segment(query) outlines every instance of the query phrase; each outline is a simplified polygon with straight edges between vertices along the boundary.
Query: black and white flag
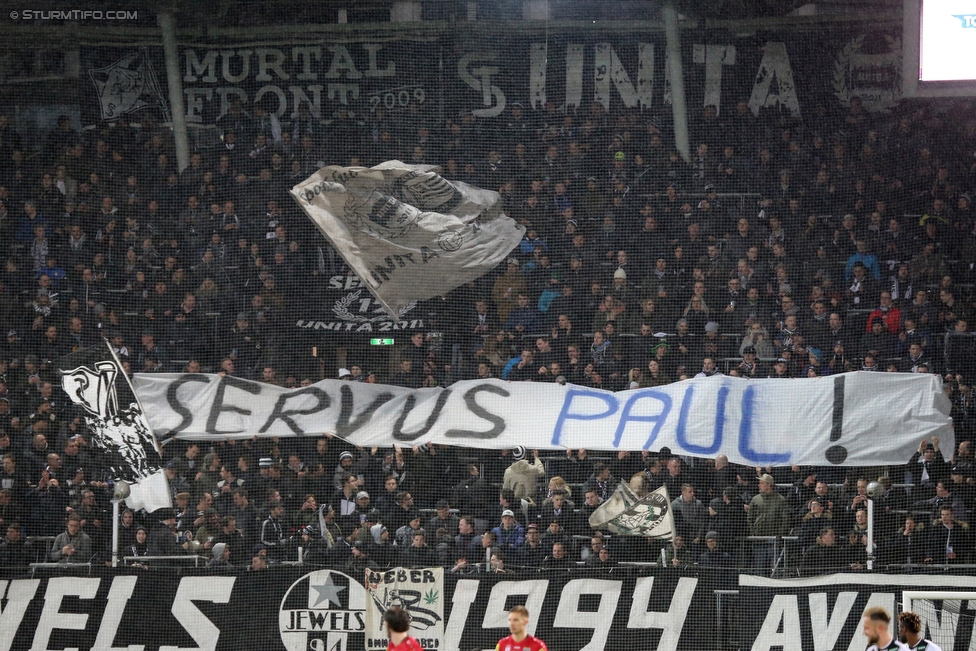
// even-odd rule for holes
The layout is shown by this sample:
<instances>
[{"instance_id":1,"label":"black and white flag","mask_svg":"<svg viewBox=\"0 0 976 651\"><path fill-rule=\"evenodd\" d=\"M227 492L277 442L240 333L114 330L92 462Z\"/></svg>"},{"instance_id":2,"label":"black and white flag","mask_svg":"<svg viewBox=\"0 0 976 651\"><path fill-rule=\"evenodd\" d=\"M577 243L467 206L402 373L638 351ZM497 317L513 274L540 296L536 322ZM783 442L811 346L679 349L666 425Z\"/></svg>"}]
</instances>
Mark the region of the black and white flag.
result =
<instances>
[{"instance_id":1,"label":"black and white flag","mask_svg":"<svg viewBox=\"0 0 976 651\"><path fill-rule=\"evenodd\" d=\"M107 341L58 359L58 370L61 376L62 387L72 401L84 409L93 448L100 452L114 479L130 483L131 491L125 503L134 509L144 508L151 512L159 508L172 506L168 485L162 470L163 462L154 434L124 369Z\"/></svg>"},{"instance_id":2,"label":"black and white flag","mask_svg":"<svg viewBox=\"0 0 976 651\"><path fill-rule=\"evenodd\" d=\"M443 178L437 166L405 164L399 161L388 161L371 168L330 166L323 168L292 189L291 193L312 221L397 322L419 300L433 298L484 275L506 258L522 239L525 229L502 212L500 193ZM350 305L336 305L336 314L344 318Z\"/></svg>"},{"instance_id":3,"label":"black and white flag","mask_svg":"<svg viewBox=\"0 0 976 651\"><path fill-rule=\"evenodd\" d=\"M661 487L643 496L639 496L625 483L621 482L612 495L589 516L589 525L595 529L606 529L617 535L631 535L670 540L674 537L674 517L671 509L666 487Z\"/></svg>"},{"instance_id":4,"label":"black and white flag","mask_svg":"<svg viewBox=\"0 0 976 651\"><path fill-rule=\"evenodd\" d=\"M103 120L115 120L126 114L147 108L158 107L162 113L164 122L169 122L169 112L167 103L147 52L143 50L130 54L103 68L89 70L89 75L96 89Z\"/></svg>"}]
</instances>

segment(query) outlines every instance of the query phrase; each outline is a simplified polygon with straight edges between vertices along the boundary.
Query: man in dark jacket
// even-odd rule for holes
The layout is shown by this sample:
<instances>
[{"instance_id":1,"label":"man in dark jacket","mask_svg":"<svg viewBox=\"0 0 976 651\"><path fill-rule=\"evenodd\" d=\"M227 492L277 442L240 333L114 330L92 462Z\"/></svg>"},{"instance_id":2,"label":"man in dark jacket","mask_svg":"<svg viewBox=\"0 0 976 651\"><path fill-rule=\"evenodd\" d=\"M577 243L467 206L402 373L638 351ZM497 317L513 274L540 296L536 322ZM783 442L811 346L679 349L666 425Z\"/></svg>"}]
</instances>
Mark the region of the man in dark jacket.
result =
<instances>
[{"instance_id":1,"label":"man in dark jacket","mask_svg":"<svg viewBox=\"0 0 976 651\"><path fill-rule=\"evenodd\" d=\"M719 546L718 533L714 531L708 531L705 536L705 543L706 549L700 554L697 562L700 566L725 568L733 566L733 557Z\"/></svg>"},{"instance_id":2,"label":"man in dark jacket","mask_svg":"<svg viewBox=\"0 0 976 651\"><path fill-rule=\"evenodd\" d=\"M935 496L937 482L950 480L948 467L939 447L939 438L934 436L930 444L925 438L921 441L918 449L908 462L907 467L912 474L914 487L912 495L916 501L928 499Z\"/></svg>"},{"instance_id":3,"label":"man in dark jacket","mask_svg":"<svg viewBox=\"0 0 976 651\"><path fill-rule=\"evenodd\" d=\"M927 542L925 535L927 532L924 528L917 525L915 517L910 514L905 517L904 525L888 541L883 550L882 558L885 564L918 564L925 558Z\"/></svg>"},{"instance_id":4,"label":"man in dark jacket","mask_svg":"<svg viewBox=\"0 0 976 651\"><path fill-rule=\"evenodd\" d=\"M836 535L833 528L828 526L822 529L816 540L816 544L811 546L804 555L802 565L806 574L813 575L837 570L849 566L849 552L847 548L838 544L836 540Z\"/></svg>"},{"instance_id":5,"label":"man in dark jacket","mask_svg":"<svg viewBox=\"0 0 976 651\"><path fill-rule=\"evenodd\" d=\"M951 505L946 505L941 508L940 517L933 525L929 533L926 549L926 555L925 562L940 564L965 564L969 562L970 550L972 544L967 524L954 519Z\"/></svg>"},{"instance_id":6,"label":"man in dark jacket","mask_svg":"<svg viewBox=\"0 0 976 651\"><path fill-rule=\"evenodd\" d=\"M6 537L3 545L0 545L0 567L25 567L30 563L29 555L23 535L19 523L13 522L8 525Z\"/></svg>"},{"instance_id":7,"label":"man in dark jacket","mask_svg":"<svg viewBox=\"0 0 976 651\"><path fill-rule=\"evenodd\" d=\"M167 556L184 555L189 546L189 542L180 542L178 538L179 534L176 529L176 515L172 508L163 508L154 512L157 522L151 529L149 539L149 555L154 556Z\"/></svg>"},{"instance_id":8,"label":"man in dark jacket","mask_svg":"<svg viewBox=\"0 0 976 651\"><path fill-rule=\"evenodd\" d=\"M246 564L248 548L243 533L236 527L237 519L234 515L225 515L221 521L221 532L216 535L213 540L214 546L220 543L224 543L230 551L229 564L235 566L242 566Z\"/></svg>"},{"instance_id":9,"label":"man in dark jacket","mask_svg":"<svg viewBox=\"0 0 976 651\"><path fill-rule=\"evenodd\" d=\"M418 530L413 533L412 544L401 551L399 561L402 566L407 567L429 567L435 563L431 549L426 545L426 533L422 530Z\"/></svg>"},{"instance_id":10,"label":"man in dark jacket","mask_svg":"<svg viewBox=\"0 0 976 651\"><path fill-rule=\"evenodd\" d=\"M549 550L546 545L542 542L539 527L536 523L530 523L526 530L526 538L525 543L516 557L517 564L527 568L538 568L542 566Z\"/></svg>"}]
</instances>

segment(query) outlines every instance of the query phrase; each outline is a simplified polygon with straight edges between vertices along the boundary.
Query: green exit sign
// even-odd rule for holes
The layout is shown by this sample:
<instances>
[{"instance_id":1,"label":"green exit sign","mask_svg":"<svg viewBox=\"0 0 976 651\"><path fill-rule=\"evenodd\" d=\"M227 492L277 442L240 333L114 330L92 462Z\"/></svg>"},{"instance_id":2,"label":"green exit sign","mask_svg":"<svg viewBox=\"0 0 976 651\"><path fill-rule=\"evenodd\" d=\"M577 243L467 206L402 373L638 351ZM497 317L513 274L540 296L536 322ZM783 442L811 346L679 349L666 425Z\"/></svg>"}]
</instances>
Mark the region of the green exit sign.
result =
<instances>
[{"instance_id":1,"label":"green exit sign","mask_svg":"<svg viewBox=\"0 0 976 651\"><path fill-rule=\"evenodd\" d=\"M394 345L394 339L390 338L371 338L370 341L370 345L375 346L383 346Z\"/></svg>"}]
</instances>

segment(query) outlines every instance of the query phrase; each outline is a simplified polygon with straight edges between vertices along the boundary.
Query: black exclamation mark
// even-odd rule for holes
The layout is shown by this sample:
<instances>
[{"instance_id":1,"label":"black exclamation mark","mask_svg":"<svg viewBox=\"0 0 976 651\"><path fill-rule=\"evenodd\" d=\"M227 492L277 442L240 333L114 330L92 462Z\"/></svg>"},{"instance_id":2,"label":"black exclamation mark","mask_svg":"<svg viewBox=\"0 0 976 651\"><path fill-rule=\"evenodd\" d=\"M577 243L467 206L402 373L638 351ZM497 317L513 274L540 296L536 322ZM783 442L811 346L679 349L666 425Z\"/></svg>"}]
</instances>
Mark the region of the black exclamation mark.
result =
<instances>
[{"instance_id":1,"label":"black exclamation mark","mask_svg":"<svg viewBox=\"0 0 976 651\"><path fill-rule=\"evenodd\" d=\"M842 436L844 412L844 405L845 385L846 377L843 375L839 375L834 378L834 396L832 416L832 425L830 437L831 442L839 441ZM843 464L848 455L847 449L841 445L833 445L826 450L825 455L828 461L835 465Z\"/></svg>"}]
</instances>

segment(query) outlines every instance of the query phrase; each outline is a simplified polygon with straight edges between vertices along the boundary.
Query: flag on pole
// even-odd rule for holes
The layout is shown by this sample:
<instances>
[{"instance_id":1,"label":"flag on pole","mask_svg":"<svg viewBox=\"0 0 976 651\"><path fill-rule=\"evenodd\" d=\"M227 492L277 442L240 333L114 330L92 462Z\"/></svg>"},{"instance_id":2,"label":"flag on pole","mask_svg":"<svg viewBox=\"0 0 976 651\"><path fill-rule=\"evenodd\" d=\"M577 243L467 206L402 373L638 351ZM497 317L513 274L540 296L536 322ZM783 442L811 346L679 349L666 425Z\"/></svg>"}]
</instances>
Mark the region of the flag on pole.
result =
<instances>
[{"instance_id":1,"label":"flag on pole","mask_svg":"<svg viewBox=\"0 0 976 651\"><path fill-rule=\"evenodd\" d=\"M134 52L103 68L89 70L89 75L98 95L102 120L115 120L128 113L151 107L158 107L162 113L164 122L170 121L168 106L147 52L145 47L138 52Z\"/></svg>"},{"instance_id":2,"label":"flag on pole","mask_svg":"<svg viewBox=\"0 0 976 651\"><path fill-rule=\"evenodd\" d=\"M484 275L502 261L521 241L525 229L502 212L500 194L443 178L437 166L405 164L399 161L389 161L371 168L328 166L292 188L291 193L313 222L394 319L398 319L418 300L433 298Z\"/></svg>"},{"instance_id":3,"label":"flag on pole","mask_svg":"<svg viewBox=\"0 0 976 651\"><path fill-rule=\"evenodd\" d=\"M589 517L589 524L594 529L606 529L616 535L631 535L670 540L674 537L674 519L666 487L663 486L640 498L626 483L621 482L610 497L597 508Z\"/></svg>"},{"instance_id":4,"label":"flag on pole","mask_svg":"<svg viewBox=\"0 0 976 651\"><path fill-rule=\"evenodd\" d=\"M73 353L59 359L57 365L61 378L62 387L70 399L85 410L85 419L91 433L91 446L101 453L115 480L129 482L131 489L126 502L130 508L151 511L172 505L168 484L162 471L163 463L155 437L132 386L118 358L109 343L104 341L100 344Z\"/></svg>"}]
</instances>

